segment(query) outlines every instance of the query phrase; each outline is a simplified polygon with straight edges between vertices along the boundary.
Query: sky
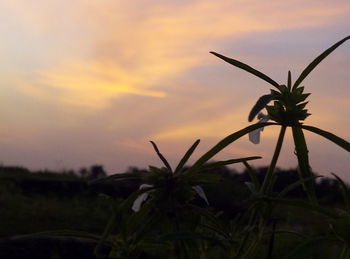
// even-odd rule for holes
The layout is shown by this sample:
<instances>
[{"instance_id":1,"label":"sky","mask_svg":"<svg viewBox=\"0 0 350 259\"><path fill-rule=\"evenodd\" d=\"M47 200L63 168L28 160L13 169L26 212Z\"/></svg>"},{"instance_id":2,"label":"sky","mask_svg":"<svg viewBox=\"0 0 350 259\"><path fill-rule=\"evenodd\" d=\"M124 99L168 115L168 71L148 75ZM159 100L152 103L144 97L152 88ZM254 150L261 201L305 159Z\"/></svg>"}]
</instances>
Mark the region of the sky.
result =
<instances>
[{"instance_id":1,"label":"sky","mask_svg":"<svg viewBox=\"0 0 350 259\"><path fill-rule=\"evenodd\" d=\"M208 52L214 51L245 62L267 74L282 85L286 83L288 69L295 80L306 65L324 50L350 33L349 17L350 5L349 0L272 1L240 0L136 1L106 0L93 1L81 0L1 0L0 5L0 93L0 163L7 165L19 165L35 169L69 170L101 163L109 173L124 172L130 166L146 168L150 165L161 166L161 162L156 155L149 141L156 142L160 150L174 167L195 139L202 139L190 163L194 161L224 137L249 125L247 117L250 110L260 96L268 93L271 86L259 79L222 61ZM317 67L303 83L307 92L311 92L309 110L312 114L304 123L332 132L350 142L350 107L350 40L341 46ZM312 169L320 174L336 173L350 181L349 153L316 135L306 132ZM263 159L252 162L253 166L268 165L277 139L278 127L269 127L263 131L260 145L251 144L246 136L233 143L216 156L215 160L259 155ZM286 138L278 164L280 168L294 168L296 164L291 131L287 130Z\"/></svg>"}]
</instances>

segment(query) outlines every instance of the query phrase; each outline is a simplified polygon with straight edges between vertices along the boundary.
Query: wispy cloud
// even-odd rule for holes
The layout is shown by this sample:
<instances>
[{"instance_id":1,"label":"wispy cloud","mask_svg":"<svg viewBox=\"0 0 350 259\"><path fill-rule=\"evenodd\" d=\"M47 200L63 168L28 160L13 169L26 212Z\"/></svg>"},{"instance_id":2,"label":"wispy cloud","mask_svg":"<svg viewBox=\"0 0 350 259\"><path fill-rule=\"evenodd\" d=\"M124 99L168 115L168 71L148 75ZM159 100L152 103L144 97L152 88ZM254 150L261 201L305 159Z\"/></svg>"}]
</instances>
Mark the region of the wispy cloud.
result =
<instances>
[{"instance_id":1,"label":"wispy cloud","mask_svg":"<svg viewBox=\"0 0 350 259\"><path fill-rule=\"evenodd\" d=\"M290 59L298 63L292 67L302 68L313 56L306 60L302 59L307 51L302 49L303 38L307 38L309 48L321 43L318 39L310 38L309 31L324 32L337 38L340 30L348 25L349 1L287 1L225 0L217 2L211 0L173 1L122 1L102 0L98 1L42 0L3 0L0 4L0 32L5 36L0 44L0 74L3 87L0 93L6 107L0 112L6 126L0 128L1 135L13 140L0 142L22 150L31 150L23 144L40 143L42 159L55 157L56 146L65 143L65 147L73 154L64 158L72 159L71 164L90 161L96 150L104 163L113 166L124 167L130 163L141 161L138 157L149 158L150 152L143 146L149 139L177 143L172 152L182 152L182 147L196 138L210 138L211 143L223 136L245 126L247 113L260 93L266 92L268 88L248 87L244 86L262 83L246 75L241 71L235 70L208 54L210 50L226 50L230 56L233 49L237 58L249 56L249 60L267 69L285 67ZM333 119L320 98L314 105L326 118L315 116L315 121L321 123L340 123ZM288 53L297 35L301 35L299 42L301 58L295 50ZM251 146L239 145L235 152L247 153ZM263 133L267 139L272 137L273 131L267 131ZM111 153L119 154L120 159L113 160ZM314 82L322 84L322 75ZM325 96L325 91L319 91L320 96ZM278 46L282 37L283 47ZM335 92L334 98L341 99ZM347 73L343 71L338 78ZM277 57L283 51L283 57ZM332 68L338 66L333 62Z\"/></svg>"},{"instance_id":2,"label":"wispy cloud","mask_svg":"<svg viewBox=\"0 0 350 259\"><path fill-rule=\"evenodd\" d=\"M256 1L222 1L218 3L211 1L191 1L185 4L159 1L151 4L145 1L132 2L110 1L89 2L83 1L28 1L24 3L19 1L3 2L3 5L17 17L17 24L31 40L36 39L36 56L32 57L32 63L44 62L29 72L33 74L30 89L37 87L43 98L51 94L43 88L61 88L60 99L64 105L84 105L96 107L103 107L113 97L123 94L137 94L155 96L165 96L167 82L187 70L208 62L208 50L216 48L227 39L237 38L246 33L295 28L309 26L321 26L334 20L334 18L345 13L344 5L331 5L312 1L301 8L295 3L289 4L272 1L268 4Z\"/></svg>"}]
</instances>

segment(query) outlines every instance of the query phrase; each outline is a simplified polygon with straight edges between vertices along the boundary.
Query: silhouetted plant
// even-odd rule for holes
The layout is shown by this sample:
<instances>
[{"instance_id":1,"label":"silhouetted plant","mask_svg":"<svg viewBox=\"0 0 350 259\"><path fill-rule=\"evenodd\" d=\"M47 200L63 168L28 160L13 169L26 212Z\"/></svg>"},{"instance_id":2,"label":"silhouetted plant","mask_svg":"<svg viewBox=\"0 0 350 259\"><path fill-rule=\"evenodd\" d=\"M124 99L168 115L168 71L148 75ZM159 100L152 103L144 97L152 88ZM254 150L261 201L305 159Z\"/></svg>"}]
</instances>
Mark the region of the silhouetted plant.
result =
<instances>
[{"instance_id":1,"label":"silhouetted plant","mask_svg":"<svg viewBox=\"0 0 350 259\"><path fill-rule=\"evenodd\" d=\"M110 247L109 258L229 258L242 259L265 258L270 259L279 257L288 258L349 258L350 230L350 189L338 176L334 174L338 186L341 190L345 208L321 206L316 194L315 185L317 176L310 169L307 145L304 135L305 130L315 133L329 140L349 152L350 143L336 135L313 126L303 125L304 121L310 114L306 108L308 95L301 84L315 67L338 47L350 38L348 36L327 49L310 63L293 83L290 71L285 85L279 84L266 75L246 64L214 52L210 52L227 62L260 78L273 86L269 93L259 98L249 114L248 119L250 121L257 117L260 121L231 134L220 141L198 159L190 167L186 165L199 143L199 139L188 149L174 170L155 144L151 142L156 153L163 163L162 167L150 166L148 172L133 170L124 174L116 174L94 180L91 184L137 180L140 184L139 188L122 201L107 195L102 195L110 204L111 217L102 235L73 231L46 232L41 234L59 236L72 236L94 240L99 243L94 251L101 258L106 255L102 247ZM229 216L223 211L215 211L210 206L211 202L202 186L217 183L217 188L221 188L219 180L220 174L207 173L211 170L234 163L241 163L245 165L248 178L240 177L245 181L242 187L246 189L247 197L241 201L240 208ZM257 172L247 161L261 158L257 156L214 162L210 162L213 157L235 141L248 134L252 143L259 143L261 130L266 126L280 126L280 131L270 165L265 172ZM292 132L298 164L298 178L291 181L279 182L276 167L287 127L292 128ZM295 199L290 194L299 190L301 186L308 199ZM200 198L206 206L200 206L192 201L195 197ZM301 212L302 221L297 218ZM311 229L319 224L318 229ZM276 246L282 248L276 251Z\"/></svg>"}]
</instances>

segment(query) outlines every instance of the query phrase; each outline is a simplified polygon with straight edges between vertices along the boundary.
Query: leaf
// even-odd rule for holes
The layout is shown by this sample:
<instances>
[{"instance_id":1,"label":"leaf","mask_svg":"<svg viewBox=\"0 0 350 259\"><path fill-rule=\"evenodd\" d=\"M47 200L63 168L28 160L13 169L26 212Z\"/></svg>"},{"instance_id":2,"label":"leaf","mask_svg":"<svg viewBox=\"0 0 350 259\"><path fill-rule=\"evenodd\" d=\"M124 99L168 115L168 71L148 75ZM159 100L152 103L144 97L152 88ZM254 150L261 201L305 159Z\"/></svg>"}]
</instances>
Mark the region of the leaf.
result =
<instances>
[{"instance_id":1,"label":"leaf","mask_svg":"<svg viewBox=\"0 0 350 259\"><path fill-rule=\"evenodd\" d=\"M145 227L146 223L147 217L151 210L153 205L146 204L142 206L142 207L140 210L131 214L126 221L126 222L127 223L123 222L123 225L126 225L127 229L130 233L128 234L132 234L141 230L142 227Z\"/></svg>"},{"instance_id":2,"label":"leaf","mask_svg":"<svg viewBox=\"0 0 350 259\"><path fill-rule=\"evenodd\" d=\"M254 185L256 190L259 190L260 188L260 183L256 172L245 160L243 163L245 166L247 170L247 172Z\"/></svg>"},{"instance_id":3,"label":"leaf","mask_svg":"<svg viewBox=\"0 0 350 259\"><path fill-rule=\"evenodd\" d=\"M272 259L272 255L275 241L276 227L277 222L275 218L273 221L272 232L270 236L270 238L268 248L268 254L267 259Z\"/></svg>"},{"instance_id":4,"label":"leaf","mask_svg":"<svg viewBox=\"0 0 350 259\"><path fill-rule=\"evenodd\" d=\"M279 84L272 79L270 77L259 71L244 63L234 59L229 58L215 52L209 52L212 54L220 58L234 66L235 66L244 70L264 80L277 88L279 87Z\"/></svg>"},{"instance_id":5,"label":"leaf","mask_svg":"<svg viewBox=\"0 0 350 259\"><path fill-rule=\"evenodd\" d=\"M291 71L288 71L288 80L287 85L289 92L291 90L292 86Z\"/></svg>"},{"instance_id":6,"label":"leaf","mask_svg":"<svg viewBox=\"0 0 350 259\"><path fill-rule=\"evenodd\" d=\"M249 114L248 119L249 122L251 122L260 111L265 108L268 103L272 100L274 99L274 95L270 94L266 95L261 96L253 107Z\"/></svg>"},{"instance_id":7,"label":"leaf","mask_svg":"<svg viewBox=\"0 0 350 259\"><path fill-rule=\"evenodd\" d=\"M156 144L152 141L149 142L152 144L152 145L157 154L162 161L166 168L171 172L172 172L171 166L170 165L166 159L160 152Z\"/></svg>"},{"instance_id":8,"label":"leaf","mask_svg":"<svg viewBox=\"0 0 350 259\"><path fill-rule=\"evenodd\" d=\"M199 138L198 140L195 141L195 142L189 149L185 154L184 156L179 163L175 170L175 173L177 173L181 171L188 160L193 153L196 148L200 142Z\"/></svg>"},{"instance_id":9,"label":"leaf","mask_svg":"<svg viewBox=\"0 0 350 259\"><path fill-rule=\"evenodd\" d=\"M316 127L304 125L301 125L300 127L307 130L317 134L335 143L336 144L349 152L350 152L350 143L343 139L337 136L332 133L322 130Z\"/></svg>"},{"instance_id":10,"label":"leaf","mask_svg":"<svg viewBox=\"0 0 350 259\"><path fill-rule=\"evenodd\" d=\"M51 231L45 231L31 234L19 235L18 235L12 238L15 239L25 239L37 237L44 237L42 236L51 237L65 237L69 238L86 239L98 242L101 238L101 236L82 231L70 230L53 230Z\"/></svg>"},{"instance_id":11,"label":"leaf","mask_svg":"<svg viewBox=\"0 0 350 259\"><path fill-rule=\"evenodd\" d=\"M256 187L253 182L244 182L244 183L248 188L252 194L258 194L258 189L257 191Z\"/></svg>"},{"instance_id":12,"label":"leaf","mask_svg":"<svg viewBox=\"0 0 350 259\"><path fill-rule=\"evenodd\" d=\"M314 258L315 252L315 251L319 251L319 248L327 246L330 242L335 243L339 241L335 239L330 237L324 237L320 236L322 237L318 237L308 240L295 248L290 254L283 258L284 259L305 259Z\"/></svg>"},{"instance_id":13,"label":"leaf","mask_svg":"<svg viewBox=\"0 0 350 259\"><path fill-rule=\"evenodd\" d=\"M102 256L102 247L106 242L108 240L109 236L113 230L114 227L116 222L116 213L114 209L112 213L112 214L105 228L101 238L100 239L94 250L94 252L97 256L98 258L101 254Z\"/></svg>"},{"instance_id":14,"label":"leaf","mask_svg":"<svg viewBox=\"0 0 350 259\"><path fill-rule=\"evenodd\" d=\"M304 179L299 179L298 181L291 184L284 188L278 195L278 197L282 197L284 196L291 191L299 187L299 186L304 184L305 182L315 180L317 178L322 177L320 176L311 176L311 177Z\"/></svg>"},{"instance_id":15,"label":"leaf","mask_svg":"<svg viewBox=\"0 0 350 259\"><path fill-rule=\"evenodd\" d=\"M118 173L102 178L90 181L88 184L91 185L99 184L105 182L109 181L124 180L136 179L140 179L146 174L143 172L135 172L131 173Z\"/></svg>"},{"instance_id":16,"label":"leaf","mask_svg":"<svg viewBox=\"0 0 350 259\"><path fill-rule=\"evenodd\" d=\"M263 157L258 156L254 156L252 157L248 157L244 158L234 159L222 161L214 162L206 164L202 167L200 168L203 169L208 169L215 168L220 166L229 165L231 164L243 162L251 160L261 159Z\"/></svg>"},{"instance_id":17,"label":"leaf","mask_svg":"<svg viewBox=\"0 0 350 259\"><path fill-rule=\"evenodd\" d=\"M283 205L288 206L292 206L306 209L320 214L330 218L333 219L337 218L338 216L336 212L327 208L302 200L295 200L287 198L280 198L276 197L276 198L265 197L263 199Z\"/></svg>"},{"instance_id":18,"label":"leaf","mask_svg":"<svg viewBox=\"0 0 350 259\"><path fill-rule=\"evenodd\" d=\"M191 183L191 185L195 185L202 184L211 183L219 181L221 179L221 175L217 174L209 173L204 173L196 172L194 173L186 174L185 177L185 179Z\"/></svg>"},{"instance_id":19,"label":"leaf","mask_svg":"<svg viewBox=\"0 0 350 259\"><path fill-rule=\"evenodd\" d=\"M340 184L343 197L345 205L348 211L350 211L350 192L347 186L342 180L340 177L333 173L331 173L337 180L339 183Z\"/></svg>"},{"instance_id":20,"label":"leaf","mask_svg":"<svg viewBox=\"0 0 350 259\"><path fill-rule=\"evenodd\" d=\"M309 159L307 146L303 132L301 128L293 126L292 128L293 138L294 140L296 153L298 161L299 168L298 169L299 177L302 181L302 185L310 201L316 204L317 204L317 200L314 187L313 182L305 182L305 178L308 178L312 176L309 163Z\"/></svg>"},{"instance_id":21,"label":"leaf","mask_svg":"<svg viewBox=\"0 0 350 259\"><path fill-rule=\"evenodd\" d=\"M302 103L301 103L297 105L298 109L302 109L301 110L305 108L308 103L309 102L304 102Z\"/></svg>"},{"instance_id":22,"label":"leaf","mask_svg":"<svg viewBox=\"0 0 350 259\"><path fill-rule=\"evenodd\" d=\"M300 238L307 238L307 235L303 233L287 229L280 229L276 231L276 234L282 235L285 234L289 235L293 235Z\"/></svg>"},{"instance_id":23,"label":"leaf","mask_svg":"<svg viewBox=\"0 0 350 259\"><path fill-rule=\"evenodd\" d=\"M213 242L220 246L222 246L221 241L211 235L201 234L203 233L198 233L187 231L178 231L180 232L175 232L167 234L161 235L159 236L159 240L166 241L188 240L199 239L201 239Z\"/></svg>"},{"instance_id":24,"label":"leaf","mask_svg":"<svg viewBox=\"0 0 350 259\"><path fill-rule=\"evenodd\" d=\"M295 96L295 100L297 103L305 101L310 95L310 93L305 93L307 94L302 94Z\"/></svg>"},{"instance_id":25,"label":"leaf","mask_svg":"<svg viewBox=\"0 0 350 259\"><path fill-rule=\"evenodd\" d=\"M194 164L187 172L188 173L197 171L204 164L208 161L219 152L227 146L238 139L252 131L263 127L274 125L278 125L277 123L267 122L263 123L257 123L246 127L226 137L219 142L212 148L197 160Z\"/></svg>"},{"instance_id":26,"label":"leaf","mask_svg":"<svg viewBox=\"0 0 350 259\"><path fill-rule=\"evenodd\" d=\"M295 82L293 86L293 89L297 88L300 84L308 75L317 65L331 53L342 44L346 41L350 39L350 36L348 36L343 39L339 41L329 48L322 53L311 62L302 72L298 78Z\"/></svg>"},{"instance_id":27,"label":"leaf","mask_svg":"<svg viewBox=\"0 0 350 259\"><path fill-rule=\"evenodd\" d=\"M204 191L202 187L198 185L194 186L192 186L192 188L198 195L198 196L204 200L209 207L209 202Z\"/></svg>"}]
</instances>

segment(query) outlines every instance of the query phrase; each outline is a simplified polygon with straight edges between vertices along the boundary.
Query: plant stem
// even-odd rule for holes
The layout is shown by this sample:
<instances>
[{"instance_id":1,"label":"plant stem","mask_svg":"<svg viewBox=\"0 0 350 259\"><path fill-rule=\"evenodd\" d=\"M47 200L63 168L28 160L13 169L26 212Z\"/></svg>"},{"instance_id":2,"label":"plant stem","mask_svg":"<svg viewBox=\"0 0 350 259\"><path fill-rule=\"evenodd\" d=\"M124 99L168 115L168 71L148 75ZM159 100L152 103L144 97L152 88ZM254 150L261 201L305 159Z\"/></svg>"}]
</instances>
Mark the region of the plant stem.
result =
<instances>
[{"instance_id":1,"label":"plant stem","mask_svg":"<svg viewBox=\"0 0 350 259\"><path fill-rule=\"evenodd\" d=\"M267 259L272 259L272 256L274 244L275 239L276 227L277 221L276 219L272 219L272 230L269 242L268 249Z\"/></svg>"},{"instance_id":2,"label":"plant stem","mask_svg":"<svg viewBox=\"0 0 350 259\"><path fill-rule=\"evenodd\" d=\"M344 243L343 248L340 255L339 259L346 259L348 254L349 250L348 246L345 244Z\"/></svg>"},{"instance_id":3,"label":"plant stem","mask_svg":"<svg viewBox=\"0 0 350 259\"><path fill-rule=\"evenodd\" d=\"M271 185L271 179L276 166L277 162L282 146L287 126L283 125L282 124L280 131L278 139L272 159L269 167L263 182L262 186L260 190L260 193L263 193L270 189L273 186L269 186Z\"/></svg>"}]
</instances>

